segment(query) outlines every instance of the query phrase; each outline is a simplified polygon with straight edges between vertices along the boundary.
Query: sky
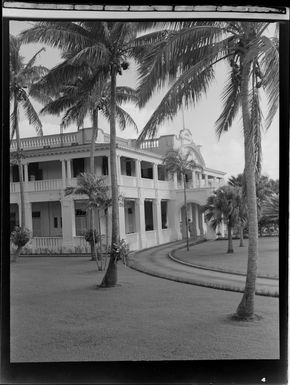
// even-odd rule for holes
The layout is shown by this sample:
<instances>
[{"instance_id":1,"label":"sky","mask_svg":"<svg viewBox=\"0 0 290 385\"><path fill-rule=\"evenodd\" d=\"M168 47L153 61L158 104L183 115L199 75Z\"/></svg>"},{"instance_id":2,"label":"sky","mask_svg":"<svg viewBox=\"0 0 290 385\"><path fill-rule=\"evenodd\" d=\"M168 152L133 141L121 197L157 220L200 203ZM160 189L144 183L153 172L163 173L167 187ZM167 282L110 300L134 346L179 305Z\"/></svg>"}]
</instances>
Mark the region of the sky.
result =
<instances>
[{"instance_id":1,"label":"sky","mask_svg":"<svg viewBox=\"0 0 290 385\"><path fill-rule=\"evenodd\" d=\"M242 126L240 117L235 120L231 128L218 139L215 132L215 122L218 118L222 110L222 102L221 97L223 86L227 76L225 64L219 63L216 68L216 77L207 94L203 96L197 105L184 110L184 126L191 131L193 140L197 145L201 145L201 151L207 167L227 173L226 178L242 172L244 167L244 155ZM274 179L279 179L279 113L277 113L268 131L262 133L262 173ZM140 133L161 100L166 91L165 89L156 92L144 108L140 109L132 104L126 103L123 107L134 119ZM161 135L178 134L183 127L183 119L181 110L173 120L167 121L159 128L157 137ZM36 64L44 65L48 68L52 68L61 61L59 51L45 45L46 51L42 52ZM61 117L49 115L40 115L43 126L43 135L55 134L59 133ZM136 89L137 83L137 73L135 63L130 63L129 70L123 72L123 76L118 76L117 85L125 85ZM24 44L21 49L21 53L26 63L44 44ZM35 136L35 131L22 114L20 120L20 137L26 137ZM10 33L16 36L23 30L27 29L31 24L26 21L10 21ZM124 138L137 138L138 134L133 128L127 127L123 132L117 129L117 135ZM105 132L109 133L109 123L100 116L99 125ZM33 101L36 111L40 111L43 106ZM69 126L65 132L76 131L77 126ZM91 121L87 119L84 126L91 127ZM262 106L266 109L266 103L262 98Z\"/></svg>"}]
</instances>

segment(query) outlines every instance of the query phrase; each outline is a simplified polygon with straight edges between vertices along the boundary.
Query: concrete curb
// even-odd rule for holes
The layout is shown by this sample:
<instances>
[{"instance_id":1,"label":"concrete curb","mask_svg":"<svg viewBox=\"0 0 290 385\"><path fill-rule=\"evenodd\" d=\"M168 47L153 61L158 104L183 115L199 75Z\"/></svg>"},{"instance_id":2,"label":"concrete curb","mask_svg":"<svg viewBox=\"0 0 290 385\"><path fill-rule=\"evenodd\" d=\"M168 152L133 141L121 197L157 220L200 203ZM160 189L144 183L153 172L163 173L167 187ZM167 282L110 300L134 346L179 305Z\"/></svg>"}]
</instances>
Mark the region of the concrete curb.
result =
<instances>
[{"instance_id":1,"label":"concrete curb","mask_svg":"<svg viewBox=\"0 0 290 385\"><path fill-rule=\"evenodd\" d=\"M205 266L205 265L192 264L187 262L182 261L182 260L177 258L177 257L172 255L176 249L168 253L168 257L174 261L181 264L192 267L205 270L218 272L227 273L234 275L242 276L246 276L247 275L240 272L231 270L226 270L221 268ZM269 276L263 275L259 275L256 277L260 278L276 280L278 280L278 277Z\"/></svg>"},{"instance_id":2,"label":"concrete curb","mask_svg":"<svg viewBox=\"0 0 290 385\"><path fill-rule=\"evenodd\" d=\"M132 253L132 258L129 259L127 266L134 270L153 276L181 283L189 284L198 286L220 290L228 291L237 292L243 293L245 291L239 287L226 284L224 285L216 284L212 284L209 282L198 281L193 279L191 280L183 278L176 277L176 276L150 270L141 265L135 260L133 259L136 254L141 254L142 252L152 250L158 248L162 248L162 246L158 246L152 247L141 251L137 251ZM266 292L262 290L256 290L256 295L279 298L279 293L274 293ZM186 247L186 245L178 248L172 249L168 254L168 255L175 251ZM199 240L191 244L191 246L197 244L204 242L204 240ZM179 260L175 262L180 263ZM207 270L212 270L210 269L204 269Z\"/></svg>"}]
</instances>

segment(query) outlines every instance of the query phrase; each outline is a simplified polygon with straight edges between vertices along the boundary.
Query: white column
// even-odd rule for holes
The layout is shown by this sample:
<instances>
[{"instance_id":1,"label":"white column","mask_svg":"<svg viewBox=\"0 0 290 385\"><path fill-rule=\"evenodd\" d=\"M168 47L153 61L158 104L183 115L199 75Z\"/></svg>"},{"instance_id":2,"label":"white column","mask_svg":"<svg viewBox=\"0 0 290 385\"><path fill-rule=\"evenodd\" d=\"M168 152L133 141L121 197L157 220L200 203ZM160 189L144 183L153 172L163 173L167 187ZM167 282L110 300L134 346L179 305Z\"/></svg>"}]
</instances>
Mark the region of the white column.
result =
<instances>
[{"instance_id":1,"label":"white column","mask_svg":"<svg viewBox=\"0 0 290 385\"><path fill-rule=\"evenodd\" d=\"M110 160L110 156L106 157L108 158L108 173L109 179L110 181L111 173L111 167Z\"/></svg>"},{"instance_id":2,"label":"white column","mask_svg":"<svg viewBox=\"0 0 290 385\"><path fill-rule=\"evenodd\" d=\"M176 200L173 199L168 201L168 222L171 233L172 240L177 240L182 239L182 236L180 226L180 213L178 213L178 210L176 204Z\"/></svg>"},{"instance_id":3,"label":"white column","mask_svg":"<svg viewBox=\"0 0 290 385\"><path fill-rule=\"evenodd\" d=\"M27 182L29 181L28 176L28 164L26 163L24 163L23 167L24 165L24 181Z\"/></svg>"},{"instance_id":4,"label":"white column","mask_svg":"<svg viewBox=\"0 0 290 385\"><path fill-rule=\"evenodd\" d=\"M153 164L153 178L154 188L157 189L158 187L158 168L157 164Z\"/></svg>"},{"instance_id":5,"label":"white column","mask_svg":"<svg viewBox=\"0 0 290 385\"><path fill-rule=\"evenodd\" d=\"M66 187L66 175L65 160L63 159L61 160L62 170L62 179L63 189L67 188Z\"/></svg>"},{"instance_id":6,"label":"white column","mask_svg":"<svg viewBox=\"0 0 290 385\"><path fill-rule=\"evenodd\" d=\"M201 209L199 205L197 208L199 223L198 221L199 225L200 235L204 235L203 217L203 214L201 213Z\"/></svg>"},{"instance_id":7,"label":"white column","mask_svg":"<svg viewBox=\"0 0 290 385\"><path fill-rule=\"evenodd\" d=\"M199 220L199 211L197 205L193 206L195 207L195 217L196 229L196 233L198 237L200 235Z\"/></svg>"},{"instance_id":8,"label":"white column","mask_svg":"<svg viewBox=\"0 0 290 385\"><path fill-rule=\"evenodd\" d=\"M125 210L124 205L119 205L119 225L120 239L125 239L126 235L125 228Z\"/></svg>"},{"instance_id":9,"label":"white column","mask_svg":"<svg viewBox=\"0 0 290 385\"><path fill-rule=\"evenodd\" d=\"M140 196L138 200L136 200L136 206L137 222L139 237L139 248L141 249L146 247L146 240L145 223L144 204L144 198Z\"/></svg>"},{"instance_id":10,"label":"white column","mask_svg":"<svg viewBox=\"0 0 290 385\"><path fill-rule=\"evenodd\" d=\"M178 173L174 172L173 177L174 184L174 188L177 189L177 174Z\"/></svg>"},{"instance_id":11,"label":"white column","mask_svg":"<svg viewBox=\"0 0 290 385\"><path fill-rule=\"evenodd\" d=\"M32 231L33 230L32 221L32 203L26 201L24 207L25 211L25 215L26 227L27 228Z\"/></svg>"},{"instance_id":12,"label":"white column","mask_svg":"<svg viewBox=\"0 0 290 385\"><path fill-rule=\"evenodd\" d=\"M136 159L136 174L137 182L140 181L141 177L141 164L140 160ZM139 184L140 186L140 183Z\"/></svg>"},{"instance_id":13,"label":"white column","mask_svg":"<svg viewBox=\"0 0 290 385\"><path fill-rule=\"evenodd\" d=\"M159 198L153 200L153 216L154 226L154 230L156 230L157 238L157 244L160 244L162 240L162 236L161 232L162 228L161 213L161 202Z\"/></svg>"},{"instance_id":14,"label":"white column","mask_svg":"<svg viewBox=\"0 0 290 385\"><path fill-rule=\"evenodd\" d=\"M72 176L71 163L71 159L67 159L67 176L68 184L72 183L71 182Z\"/></svg>"},{"instance_id":15,"label":"white column","mask_svg":"<svg viewBox=\"0 0 290 385\"><path fill-rule=\"evenodd\" d=\"M74 244L73 243L73 238L75 235L76 230L75 227L75 211L74 202L71 196L67 196L62 198L61 203L62 223L63 245L64 248L73 248Z\"/></svg>"},{"instance_id":16,"label":"white column","mask_svg":"<svg viewBox=\"0 0 290 385\"><path fill-rule=\"evenodd\" d=\"M205 174L205 187L208 187L208 176L209 175Z\"/></svg>"}]
</instances>

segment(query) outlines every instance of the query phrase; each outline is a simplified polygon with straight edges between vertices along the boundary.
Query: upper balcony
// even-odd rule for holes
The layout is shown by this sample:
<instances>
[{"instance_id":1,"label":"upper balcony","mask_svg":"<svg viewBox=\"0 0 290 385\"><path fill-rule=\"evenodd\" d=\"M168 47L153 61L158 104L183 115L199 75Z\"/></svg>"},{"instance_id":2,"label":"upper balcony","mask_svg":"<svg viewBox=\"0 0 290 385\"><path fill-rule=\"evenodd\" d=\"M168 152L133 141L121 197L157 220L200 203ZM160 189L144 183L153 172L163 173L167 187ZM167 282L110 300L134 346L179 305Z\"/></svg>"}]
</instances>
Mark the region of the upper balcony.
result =
<instances>
[{"instance_id":1,"label":"upper balcony","mask_svg":"<svg viewBox=\"0 0 290 385\"><path fill-rule=\"evenodd\" d=\"M23 150L29 150L45 148L67 147L77 145L87 144L91 143L92 132L92 128L84 128L76 132L72 132L56 134L52 135L47 135L40 137L32 137L24 138L20 139L20 145ZM110 143L110 135L104 132L100 127L98 130L98 137L96 143ZM131 146L131 140L117 137L117 143L123 147L127 147ZM16 139L11 142L10 151L12 152L16 151L17 147Z\"/></svg>"}]
</instances>

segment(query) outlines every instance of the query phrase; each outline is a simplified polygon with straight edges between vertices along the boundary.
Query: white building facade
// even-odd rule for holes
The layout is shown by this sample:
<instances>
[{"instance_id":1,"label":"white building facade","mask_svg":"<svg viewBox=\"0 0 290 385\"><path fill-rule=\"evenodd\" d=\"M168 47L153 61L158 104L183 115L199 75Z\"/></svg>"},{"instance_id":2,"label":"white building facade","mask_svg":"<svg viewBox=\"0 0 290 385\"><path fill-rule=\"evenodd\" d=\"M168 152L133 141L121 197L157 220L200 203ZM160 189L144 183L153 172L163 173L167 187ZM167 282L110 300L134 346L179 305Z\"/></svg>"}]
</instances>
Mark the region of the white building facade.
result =
<instances>
[{"instance_id":1,"label":"white building facade","mask_svg":"<svg viewBox=\"0 0 290 385\"><path fill-rule=\"evenodd\" d=\"M177 135L168 135L143 142L140 148L136 148L136 140L117 138L117 164L119 192L125 200L119 207L120 237L128 242L130 250L137 250L169 242L186 238L185 209L184 204L183 185L180 175L168 175L162 163L166 153L173 149L189 152L193 159L202 167L189 172L187 176L187 214L190 221L190 238L201 236L214 240L216 236L209 225L205 223L201 207L214 190L224 184L224 172L207 168L198 145L193 142L190 130L184 129ZM73 133L21 139L21 146L23 150L23 167L26 227L30 229L33 237L26 247L27 252L36 253L52 252L59 253L89 252L89 246L81 234L90 227L88 214L86 210L87 196L72 195L64 196L64 189L69 186L76 186L78 173L90 171L90 150L91 128L86 128ZM103 178L110 187L110 136L99 129L95 147L95 174ZM10 229L19 224L21 219L19 175L18 166L11 162L10 171ZM108 243L110 238L110 210L107 216L100 211L95 221L97 230ZM11 160L16 152L16 141L11 143Z\"/></svg>"}]
</instances>

